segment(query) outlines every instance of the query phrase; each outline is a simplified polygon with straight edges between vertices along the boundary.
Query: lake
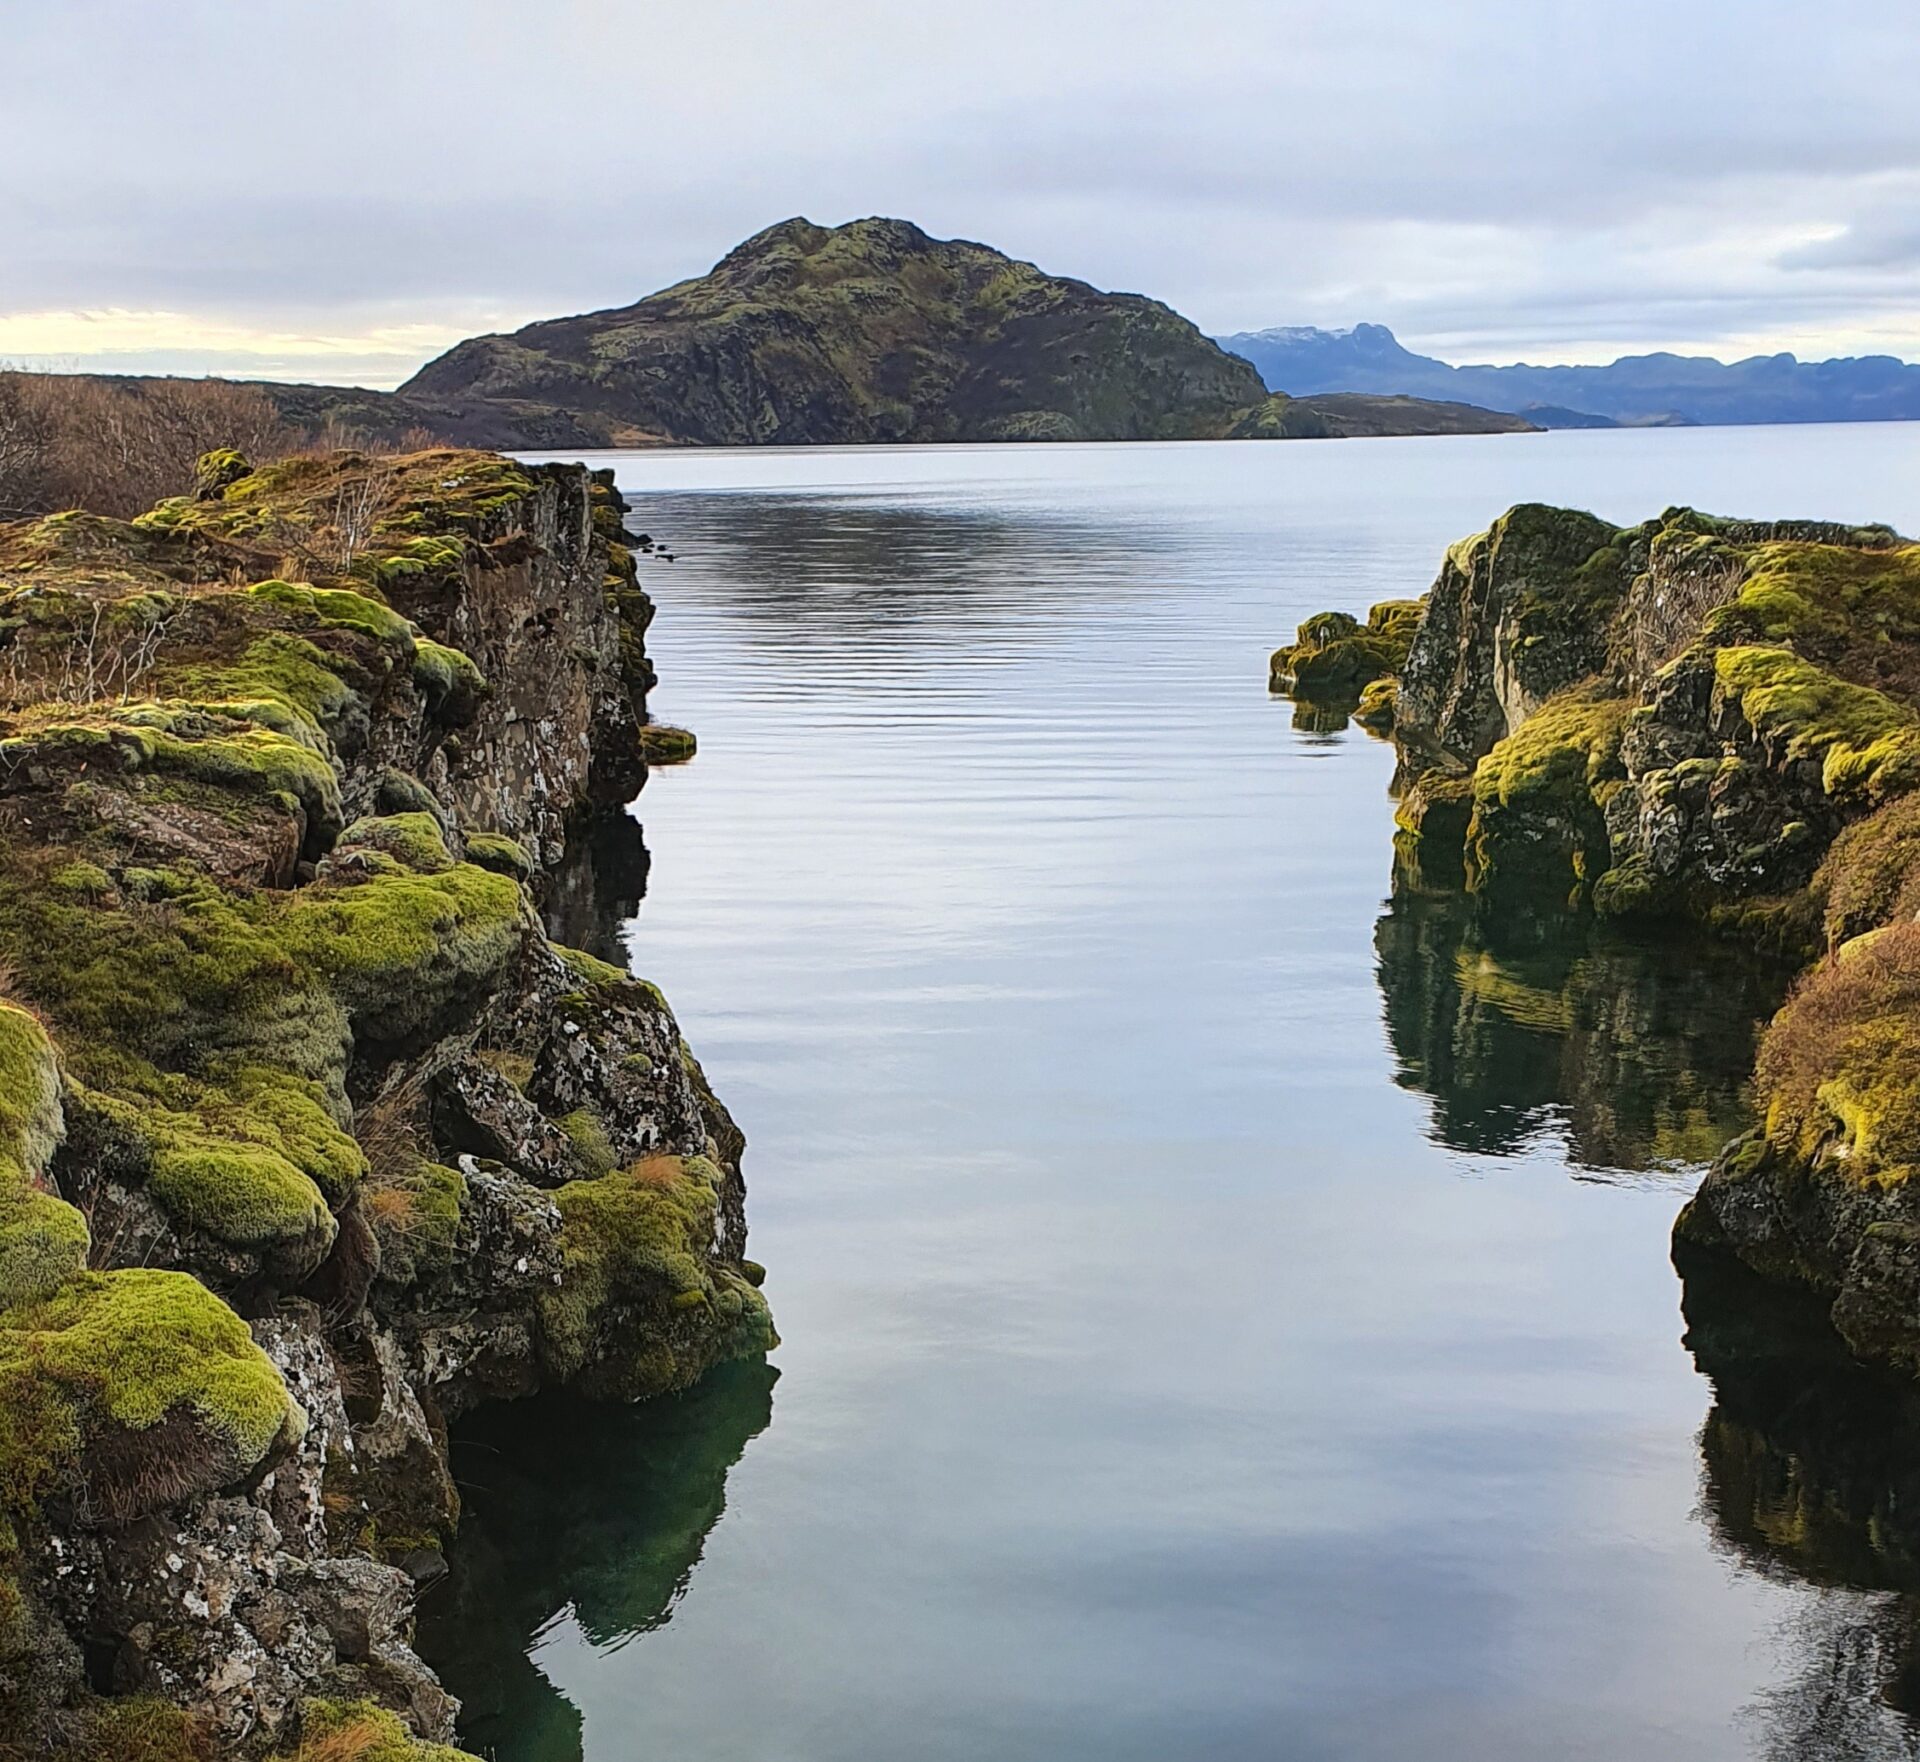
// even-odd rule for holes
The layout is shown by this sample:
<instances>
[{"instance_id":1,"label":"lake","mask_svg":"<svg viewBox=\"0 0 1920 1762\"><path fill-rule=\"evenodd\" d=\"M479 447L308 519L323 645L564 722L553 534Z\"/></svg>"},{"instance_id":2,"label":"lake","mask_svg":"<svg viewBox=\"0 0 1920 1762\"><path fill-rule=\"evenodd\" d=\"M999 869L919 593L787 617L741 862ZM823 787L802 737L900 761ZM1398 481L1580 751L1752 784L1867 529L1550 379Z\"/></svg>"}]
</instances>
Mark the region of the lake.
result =
<instances>
[{"instance_id":1,"label":"lake","mask_svg":"<svg viewBox=\"0 0 1920 1762\"><path fill-rule=\"evenodd\" d=\"M1787 1296L1701 1275L1675 1275L1668 1230L1707 1157L1747 1120L1750 1048L1784 975L1737 951L1606 934L1575 923L1485 925L1452 899L1393 886L1390 748L1268 696L1266 656L1307 613L1423 592L1446 547L1521 499L1576 504L1625 523L1685 502L1723 513L1920 523L1920 424L1381 441L647 453L604 456L653 539L655 715L698 732L698 760L654 775L636 808L651 867L613 838L567 895L563 926L659 982L748 1140L749 1221L785 1343L769 1366L734 1366L687 1395L624 1412L549 1400L474 1416L454 1450L469 1506L452 1580L427 1600L422 1647L467 1703L464 1740L506 1762L1080 1762L1450 1762L1908 1756L1920 1752L1920 1427L1907 1394L1857 1372Z\"/></svg>"}]
</instances>

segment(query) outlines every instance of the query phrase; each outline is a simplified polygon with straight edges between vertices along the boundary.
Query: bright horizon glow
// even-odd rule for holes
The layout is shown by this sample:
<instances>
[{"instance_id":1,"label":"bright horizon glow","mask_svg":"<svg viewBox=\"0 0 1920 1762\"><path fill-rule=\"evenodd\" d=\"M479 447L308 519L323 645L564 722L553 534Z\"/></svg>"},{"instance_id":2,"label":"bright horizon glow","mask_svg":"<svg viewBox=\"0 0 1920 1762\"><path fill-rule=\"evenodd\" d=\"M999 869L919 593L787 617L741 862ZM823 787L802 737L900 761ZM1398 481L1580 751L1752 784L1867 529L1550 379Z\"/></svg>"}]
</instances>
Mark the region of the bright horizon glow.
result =
<instances>
[{"instance_id":1,"label":"bright horizon glow","mask_svg":"<svg viewBox=\"0 0 1920 1762\"><path fill-rule=\"evenodd\" d=\"M0 83L0 222L11 247L0 293L0 360L392 385L462 336L624 304L706 268L753 231L798 213L827 224L879 213L992 245L1049 271L1160 298L1213 334L1297 324L1385 323L1411 348L1454 362L1602 362L1633 353L1920 356L1920 113L1897 78L1914 42L1908 0L1861 0L1810 23L1795 0L1627 0L1603 13L1510 0L1466 0L1440 11L1405 0L1218 0L1199 21L1138 0L986 0L961 11L900 8L888 0L557 1L534 28L514 0L336 0L321 31L298 9L256 11L241 33L220 0L16 0Z\"/></svg>"}]
</instances>

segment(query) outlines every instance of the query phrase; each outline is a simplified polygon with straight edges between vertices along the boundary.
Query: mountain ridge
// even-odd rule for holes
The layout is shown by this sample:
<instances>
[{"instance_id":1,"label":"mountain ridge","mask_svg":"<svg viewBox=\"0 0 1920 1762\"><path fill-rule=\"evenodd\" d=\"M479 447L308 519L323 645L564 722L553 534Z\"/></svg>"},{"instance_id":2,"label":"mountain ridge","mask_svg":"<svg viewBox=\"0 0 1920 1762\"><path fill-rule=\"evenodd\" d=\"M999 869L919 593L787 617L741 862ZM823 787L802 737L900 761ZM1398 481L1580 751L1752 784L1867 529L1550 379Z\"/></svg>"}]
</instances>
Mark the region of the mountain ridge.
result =
<instances>
[{"instance_id":1,"label":"mountain ridge","mask_svg":"<svg viewBox=\"0 0 1920 1762\"><path fill-rule=\"evenodd\" d=\"M1532 416L1544 426L1591 426L1595 416L1623 426L1681 422L1707 424L1920 419L1920 367L1891 356L1842 357L1806 363L1788 351L1730 361L1665 351L1623 356L1606 365L1455 364L1411 351L1384 324L1362 323L1336 330L1292 325L1223 335L1214 340L1253 363L1269 385L1283 384L1295 396L1348 392L1455 400Z\"/></svg>"}]
</instances>

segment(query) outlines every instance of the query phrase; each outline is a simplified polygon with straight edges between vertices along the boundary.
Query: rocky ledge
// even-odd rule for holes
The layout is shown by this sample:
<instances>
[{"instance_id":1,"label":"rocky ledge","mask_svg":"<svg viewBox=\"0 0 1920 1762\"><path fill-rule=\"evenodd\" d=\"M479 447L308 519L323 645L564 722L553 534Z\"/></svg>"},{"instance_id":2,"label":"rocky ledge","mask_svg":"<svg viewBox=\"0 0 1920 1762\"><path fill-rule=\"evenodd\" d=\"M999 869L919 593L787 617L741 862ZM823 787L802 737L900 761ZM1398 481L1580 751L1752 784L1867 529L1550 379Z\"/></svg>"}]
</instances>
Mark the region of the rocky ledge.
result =
<instances>
[{"instance_id":1,"label":"rocky ledge","mask_svg":"<svg viewBox=\"0 0 1920 1762\"><path fill-rule=\"evenodd\" d=\"M1405 887L1464 892L1507 913L1547 907L1628 919L1675 919L1789 952L1807 968L1761 1039L1755 1073L1762 1125L1725 1148L1676 1225L1682 1241L1816 1291L1855 1354L1920 1371L1920 837L1920 548L1885 528L1724 520L1680 508L1625 530L1570 510L1522 505L1452 549L1416 613L1392 602L1368 620L1323 613L1274 658L1274 684L1391 734L1399 747L1397 860Z\"/></svg>"},{"instance_id":2,"label":"rocky ledge","mask_svg":"<svg viewBox=\"0 0 1920 1762\"><path fill-rule=\"evenodd\" d=\"M394 459L332 453L255 468L231 453L203 460L199 490L125 524L76 512L0 528L0 1753L84 1757L447 1756L456 1707L410 1648L415 1588L437 1576L460 1509L444 1452L447 1423L477 1402L563 1384L618 1400L654 1395L775 1342L746 1243L740 1133L710 1090L658 990L544 935L535 904L582 812L628 798L643 774L648 617L608 475L434 450Z\"/></svg>"}]
</instances>

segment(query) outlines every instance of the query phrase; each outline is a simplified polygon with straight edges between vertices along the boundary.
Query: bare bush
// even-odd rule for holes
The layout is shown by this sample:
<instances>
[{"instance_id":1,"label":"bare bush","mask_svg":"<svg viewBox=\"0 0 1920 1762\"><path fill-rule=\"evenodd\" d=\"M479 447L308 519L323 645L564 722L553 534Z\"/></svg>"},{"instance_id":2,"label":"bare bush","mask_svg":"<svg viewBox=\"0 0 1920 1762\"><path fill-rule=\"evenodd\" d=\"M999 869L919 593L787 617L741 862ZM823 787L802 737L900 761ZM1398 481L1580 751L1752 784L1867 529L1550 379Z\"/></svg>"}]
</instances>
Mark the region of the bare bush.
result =
<instances>
[{"instance_id":1,"label":"bare bush","mask_svg":"<svg viewBox=\"0 0 1920 1762\"><path fill-rule=\"evenodd\" d=\"M215 380L113 378L0 371L0 519L75 507L125 518L193 488L195 461L205 452L228 446L257 459L292 451L305 437L285 423L264 390Z\"/></svg>"},{"instance_id":2,"label":"bare bush","mask_svg":"<svg viewBox=\"0 0 1920 1762\"><path fill-rule=\"evenodd\" d=\"M96 601L77 626L60 635L17 636L0 655L0 704L11 706L42 702L78 705L101 702L128 703L154 663L178 608L156 597L127 601Z\"/></svg>"}]
</instances>

